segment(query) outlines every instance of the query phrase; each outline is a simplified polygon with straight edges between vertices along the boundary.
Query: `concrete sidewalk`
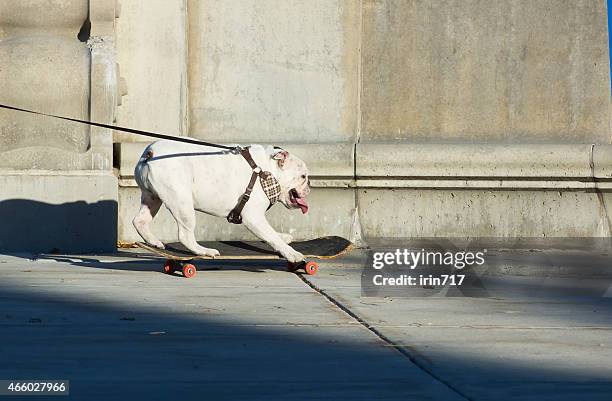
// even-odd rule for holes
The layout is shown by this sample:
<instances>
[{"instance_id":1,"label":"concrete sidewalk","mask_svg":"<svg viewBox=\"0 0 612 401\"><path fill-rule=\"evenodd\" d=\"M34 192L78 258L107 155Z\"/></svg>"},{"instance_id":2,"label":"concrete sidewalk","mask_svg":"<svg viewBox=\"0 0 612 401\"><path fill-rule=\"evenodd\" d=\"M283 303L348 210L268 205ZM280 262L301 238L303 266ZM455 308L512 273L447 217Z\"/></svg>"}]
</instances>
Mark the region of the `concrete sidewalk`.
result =
<instances>
[{"instance_id":1,"label":"concrete sidewalk","mask_svg":"<svg viewBox=\"0 0 612 401\"><path fill-rule=\"evenodd\" d=\"M385 298L361 297L361 269L350 268L358 263L347 261L343 264L330 264L308 279L312 286L363 322L374 332L399 349L417 365L446 384L468 400L609 400L612 393L612 298L580 297L559 297L555 295L547 298L523 298L514 296L509 299L456 297L452 298L436 297ZM571 260L572 253L555 252L548 255L547 260ZM508 261L525 260L516 252L505 255ZM591 255L593 265L602 262L602 255ZM509 286L516 285L516 277L505 276ZM529 267L522 264L519 270L522 279ZM541 266L531 266L539 273L545 269ZM558 266L549 266L551 270L559 271ZM576 278L568 276L570 282Z\"/></svg>"},{"instance_id":2,"label":"concrete sidewalk","mask_svg":"<svg viewBox=\"0 0 612 401\"><path fill-rule=\"evenodd\" d=\"M317 276L300 276L284 272L284 263L207 263L192 280L161 274L161 260L131 251L108 256L30 258L0 255L0 379L71 379L71 399L103 400L114 399L283 399L294 399L529 400L607 400L612 392L612 301L608 298L585 300L552 299L543 301L481 298L361 298L360 284L364 253L357 251L343 258L322 263Z\"/></svg>"},{"instance_id":3,"label":"concrete sidewalk","mask_svg":"<svg viewBox=\"0 0 612 401\"><path fill-rule=\"evenodd\" d=\"M24 258L0 256L0 296L2 308L0 320L0 379L62 378L71 380L71 397L80 400L139 399L145 400L192 399L264 400L319 399L457 400L462 398L442 383L434 379L308 286L296 275L282 271L283 265L226 264L219 270L201 271L192 279L162 275L160 259L133 257L79 257L30 260Z\"/></svg>"}]
</instances>

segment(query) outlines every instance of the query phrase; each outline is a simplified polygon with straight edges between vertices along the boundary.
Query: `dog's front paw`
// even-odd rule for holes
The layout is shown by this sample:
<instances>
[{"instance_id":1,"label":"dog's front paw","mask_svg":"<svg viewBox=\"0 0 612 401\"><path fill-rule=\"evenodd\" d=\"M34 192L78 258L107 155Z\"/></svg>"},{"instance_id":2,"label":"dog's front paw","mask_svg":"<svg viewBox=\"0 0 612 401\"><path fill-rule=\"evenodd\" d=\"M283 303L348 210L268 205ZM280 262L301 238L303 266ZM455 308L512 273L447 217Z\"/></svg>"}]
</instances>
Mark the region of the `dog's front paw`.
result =
<instances>
[{"instance_id":1,"label":"dog's front paw","mask_svg":"<svg viewBox=\"0 0 612 401\"><path fill-rule=\"evenodd\" d=\"M157 242L151 243L148 244L156 248L164 250L165 248L164 244L160 241L155 241Z\"/></svg>"},{"instance_id":2,"label":"dog's front paw","mask_svg":"<svg viewBox=\"0 0 612 401\"><path fill-rule=\"evenodd\" d=\"M208 255L214 257L219 256L220 254L220 253L217 249L213 249L212 248L208 249L209 251Z\"/></svg>"},{"instance_id":3,"label":"dog's front paw","mask_svg":"<svg viewBox=\"0 0 612 401\"><path fill-rule=\"evenodd\" d=\"M293 242L293 236L289 234L285 233L279 233L279 235L283 241L284 242L287 244Z\"/></svg>"},{"instance_id":4,"label":"dog's front paw","mask_svg":"<svg viewBox=\"0 0 612 401\"><path fill-rule=\"evenodd\" d=\"M199 255L204 256L215 257L220 255L220 253L217 249L207 248L202 247L200 251L198 253Z\"/></svg>"},{"instance_id":5,"label":"dog's front paw","mask_svg":"<svg viewBox=\"0 0 612 401\"><path fill-rule=\"evenodd\" d=\"M304 260L304 255L291 248L289 249L291 250L287 251L284 255L287 260L292 263L296 263L300 262Z\"/></svg>"}]
</instances>

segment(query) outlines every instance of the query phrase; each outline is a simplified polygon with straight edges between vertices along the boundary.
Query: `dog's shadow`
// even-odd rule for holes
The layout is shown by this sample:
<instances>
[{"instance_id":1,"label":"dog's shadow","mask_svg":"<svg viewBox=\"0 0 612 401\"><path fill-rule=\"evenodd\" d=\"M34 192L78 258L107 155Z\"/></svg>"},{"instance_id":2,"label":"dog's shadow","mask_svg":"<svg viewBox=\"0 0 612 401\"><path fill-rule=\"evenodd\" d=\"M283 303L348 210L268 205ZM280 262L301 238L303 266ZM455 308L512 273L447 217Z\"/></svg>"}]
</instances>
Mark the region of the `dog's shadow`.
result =
<instances>
[{"instance_id":1,"label":"dog's shadow","mask_svg":"<svg viewBox=\"0 0 612 401\"><path fill-rule=\"evenodd\" d=\"M137 252L123 251L119 250L117 253L108 255L102 258L93 256L41 254L37 255L35 259L40 260L53 260L58 262L67 263L75 266L99 269L129 271L153 271L165 274L163 267L165 262L165 258ZM271 270L287 271L287 262L282 260L258 260L238 259L234 260L230 259L219 260L211 259L198 259L187 262L195 265L198 271L245 271L257 273L264 273Z\"/></svg>"}]
</instances>

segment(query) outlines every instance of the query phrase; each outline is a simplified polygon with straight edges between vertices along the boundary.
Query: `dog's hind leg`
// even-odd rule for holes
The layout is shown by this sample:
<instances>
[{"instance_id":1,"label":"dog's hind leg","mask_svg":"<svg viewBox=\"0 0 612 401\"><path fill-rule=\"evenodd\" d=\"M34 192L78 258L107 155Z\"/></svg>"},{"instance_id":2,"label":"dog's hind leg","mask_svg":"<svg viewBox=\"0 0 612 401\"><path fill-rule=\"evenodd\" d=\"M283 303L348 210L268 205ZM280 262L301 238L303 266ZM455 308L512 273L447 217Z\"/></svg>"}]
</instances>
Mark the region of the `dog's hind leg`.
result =
<instances>
[{"instance_id":1,"label":"dog's hind leg","mask_svg":"<svg viewBox=\"0 0 612 401\"><path fill-rule=\"evenodd\" d=\"M162 201L155 195L147 190L143 190L141 196L141 206L139 211L132 222L139 235L150 245L163 249L164 247L163 243L157 239L150 229L150 224L155 216L158 212L162 203Z\"/></svg>"},{"instance_id":2,"label":"dog's hind leg","mask_svg":"<svg viewBox=\"0 0 612 401\"><path fill-rule=\"evenodd\" d=\"M192 199L189 197L180 200L174 199L170 202L166 201L165 204L177 222L178 228L178 233L179 241L188 249L193 253L197 255L208 256L214 257L219 255L219 250L204 247L198 244L195 237L196 217Z\"/></svg>"}]
</instances>

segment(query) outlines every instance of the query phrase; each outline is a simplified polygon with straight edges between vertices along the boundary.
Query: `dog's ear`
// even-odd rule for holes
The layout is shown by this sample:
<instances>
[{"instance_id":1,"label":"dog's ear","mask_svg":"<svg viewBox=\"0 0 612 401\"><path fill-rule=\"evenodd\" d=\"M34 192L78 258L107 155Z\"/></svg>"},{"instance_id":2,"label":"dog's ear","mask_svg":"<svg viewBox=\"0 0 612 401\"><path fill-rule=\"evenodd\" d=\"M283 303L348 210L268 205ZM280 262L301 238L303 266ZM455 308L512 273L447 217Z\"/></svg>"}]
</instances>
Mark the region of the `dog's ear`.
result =
<instances>
[{"instance_id":1,"label":"dog's ear","mask_svg":"<svg viewBox=\"0 0 612 401\"><path fill-rule=\"evenodd\" d=\"M289 155L287 151L280 148L275 147L274 150L272 157L275 160L277 160L278 166L282 168Z\"/></svg>"}]
</instances>

